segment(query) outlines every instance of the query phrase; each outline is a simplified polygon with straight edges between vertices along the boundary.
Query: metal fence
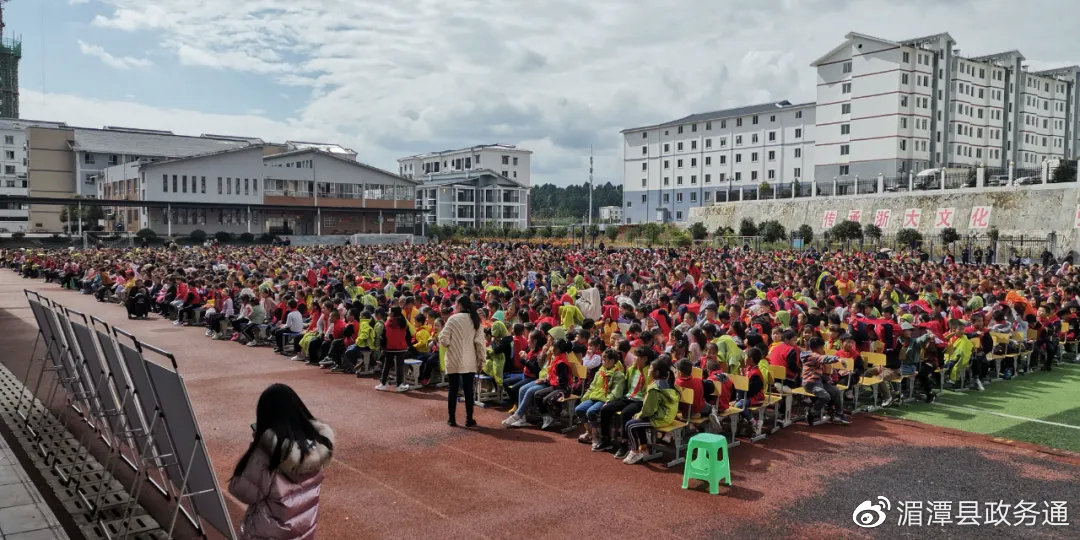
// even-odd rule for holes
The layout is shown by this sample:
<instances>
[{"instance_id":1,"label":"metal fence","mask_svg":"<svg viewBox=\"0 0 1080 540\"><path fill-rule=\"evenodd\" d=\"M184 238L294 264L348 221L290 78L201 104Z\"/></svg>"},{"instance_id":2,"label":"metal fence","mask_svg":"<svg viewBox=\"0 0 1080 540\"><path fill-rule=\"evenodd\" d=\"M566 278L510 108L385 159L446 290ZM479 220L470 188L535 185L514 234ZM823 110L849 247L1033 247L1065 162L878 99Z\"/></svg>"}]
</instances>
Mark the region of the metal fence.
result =
<instances>
[{"instance_id":1,"label":"metal fence","mask_svg":"<svg viewBox=\"0 0 1080 540\"><path fill-rule=\"evenodd\" d=\"M883 180L883 188L885 193L896 192L906 192L910 190L910 178L906 176L895 176L891 177L885 177Z\"/></svg>"}]
</instances>

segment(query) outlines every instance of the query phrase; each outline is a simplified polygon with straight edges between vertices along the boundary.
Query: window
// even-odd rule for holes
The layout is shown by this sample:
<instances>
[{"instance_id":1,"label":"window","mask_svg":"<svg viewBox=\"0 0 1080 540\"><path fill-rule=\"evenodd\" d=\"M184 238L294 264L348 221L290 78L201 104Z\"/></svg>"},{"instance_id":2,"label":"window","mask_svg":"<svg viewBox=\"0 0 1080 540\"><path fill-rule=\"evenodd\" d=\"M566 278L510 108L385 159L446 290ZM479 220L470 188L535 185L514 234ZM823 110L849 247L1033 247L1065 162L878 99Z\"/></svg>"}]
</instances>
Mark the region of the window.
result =
<instances>
[{"instance_id":1,"label":"window","mask_svg":"<svg viewBox=\"0 0 1080 540\"><path fill-rule=\"evenodd\" d=\"M720 128L722 129L726 129L726 120L721 120L721 123Z\"/></svg>"},{"instance_id":2,"label":"window","mask_svg":"<svg viewBox=\"0 0 1080 540\"><path fill-rule=\"evenodd\" d=\"M704 165L708 166L711 165L711 156L706 156L704 159Z\"/></svg>"},{"instance_id":3,"label":"window","mask_svg":"<svg viewBox=\"0 0 1080 540\"><path fill-rule=\"evenodd\" d=\"M758 162L758 152L752 152L751 155L751 162L756 163Z\"/></svg>"},{"instance_id":4,"label":"window","mask_svg":"<svg viewBox=\"0 0 1080 540\"><path fill-rule=\"evenodd\" d=\"M712 193L713 192L707 191L704 194L703 200L706 202L710 202Z\"/></svg>"},{"instance_id":5,"label":"window","mask_svg":"<svg viewBox=\"0 0 1080 540\"><path fill-rule=\"evenodd\" d=\"M794 151L794 157L797 158L801 158L801 148L795 148Z\"/></svg>"},{"instance_id":6,"label":"window","mask_svg":"<svg viewBox=\"0 0 1080 540\"><path fill-rule=\"evenodd\" d=\"M851 93L851 83L843 83L841 89L841 93L843 94L847 94Z\"/></svg>"},{"instance_id":7,"label":"window","mask_svg":"<svg viewBox=\"0 0 1080 540\"><path fill-rule=\"evenodd\" d=\"M643 162L642 165L642 171L648 170L647 169L647 162Z\"/></svg>"},{"instance_id":8,"label":"window","mask_svg":"<svg viewBox=\"0 0 1080 540\"><path fill-rule=\"evenodd\" d=\"M775 170L770 169L770 170L767 171L767 178L770 179L775 179Z\"/></svg>"},{"instance_id":9,"label":"window","mask_svg":"<svg viewBox=\"0 0 1080 540\"><path fill-rule=\"evenodd\" d=\"M802 111L796 111L795 116L796 119L801 119L802 117Z\"/></svg>"},{"instance_id":10,"label":"window","mask_svg":"<svg viewBox=\"0 0 1080 540\"><path fill-rule=\"evenodd\" d=\"M226 181L226 194L231 195L232 193L232 178L227 176Z\"/></svg>"},{"instance_id":11,"label":"window","mask_svg":"<svg viewBox=\"0 0 1080 540\"><path fill-rule=\"evenodd\" d=\"M902 55L902 62L905 63L909 63L910 61L910 56L909 52L903 52Z\"/></svg>"},{"instance_id":12,"label":"window","mask_svg":"<svg viewBox=\"0 0 1080 540\"><path fill-rule=\"evenodd\" d=\"M727 141L726 137L721 137L720 140L719 146L721 147L725 147L726 145L726 141Z\"/></svg>"},{"instance_id":13,"label":"window","mask_svg":"<svg viewBox=\"0 0 1080 540\"><path fill-rule=\"evenodd\" d=\"M84 156L84 164L93 164L95 163L95 159L92 153L85 153Z\"/></svg>"},{"instance_id":14,"label":"window","mask_svg":"<svg viewBox=\"0 0 1080 540\"><path fill-rule=\"evenodd\" d=\"M682 185L683 183L683 176L678 176L677 175L676 180L677 185Z\"/></svg>"},{"instance_id":15,"label":"window","mask_svg":"<svg viewBox=\"0 0 1080 540\"><path fill-rule=\"evenodd\" d=\"M775 161L775 151L771 150L767 154L769 162L770 161Z\"/></svg>"},{"instance_id":16,"label":"window","mask_svg":"<svg viewBox=\"0 0 1080 540\"><path fill-rule=\"evenodd\" d=\"M683 220L683 212L681 211L676 211L676 220L680 220L679 221Z\"/></svg>"},{"instance_id":17,"label":"window","mask_svg":"<svg viewBox=\"0 0 1080 540\"><path fill-rule=\"evenodd\" d=\"M752 116L752 123L753 125L757 125L758 123L758 117L759 116L756 115Z\"/></svg>"},{"instance_id":18,"label":"window","mask_svg":"<svg viewBox=\"0 0 1080 540\"><path fill-rule=\"evenodd\" d=\"M670 151L670 144L668 143L664 143L663 148L663 152L665 152L666 153Z\"/></svg>"},{"instance_id":19,"label":"window","mask_svg":"<svg viewBox=\"0 0 1080 540\"><path fill-rule=\"evenodd\" d=\"M751 171L751 181L756 181L758 178L758 171Z\"/></svg>"},{"instance_id":20,"label":"window","mask_svg":"<svg viewBox=\"0 0 1080 540\"><path fill-rule=\"evenodd\" d=\"M219 195L223 194L223 192L222 177L218 177L217 180L218 193Z\"/></svg>"},{"instance_id":21,"label":"window","mask_svg":"<svg viewBox=\"0 0 1080 540\"><path fill-rule=\"evenodd\" d=\"M801 138L802 133L802 129L800 128L796 128L794 134L794 138Z\"/></svg>"},{"instance_id":22,"label":"window","mask_svg":"<svg viewBox=\"0 0 1080 540\"><path fill-rule=\"evenodd\" d=\"M647 186L647 179L644 179L644 177L641 181L641 187L643 187L643 188Z\"/></svg>"},{"instance_id":23,"label":"window","mask_svg":"<svg viewBox=\"0 0 1080 540\"><path fill-rule=\"evenodd\" d=\"M771 130L768 134L768 141L773 143L776 139L776 132Z\"/></svg>"},{"instance_id":24,"label":"window","mask_svg":"<svg viewBox=\"0 0 1080 540\"><path fill-rule=\"evenodd\" d=\"M11 160L15 159L14 158L14 151L8 150L9 151L5 151L5 158Z\"/></svg>"},{"instance_id":25,"label":"window","mask_svg":"<svg viewBox=\"0 0 1080 540\"><path fill-rule=\"evenodd\" d=\"M691 158L690 165L692 167L696 167L697 165L697 159L695 158Z\"/></svg>"},{"instance_id":26,"label":"window","mask_svg":"<svg viewBox=\"0 0 1080 540\"><path fill-rule=\"evenodd\" d=\"M670 203L670 194L666 193L664 194L663 195L663 203L668 204L666 203Z\"/></svg>"},{"instance_id":27,"label":"window","mask_svg":"<svg viewBox=\"0 0 1080 540\"><path fill-rule=\"evenodd\" d=\"M647 201L647 196L646 194L642 194L641 197L641 201L642 203L646 203Z\"/></svg>"},{"instance_id":28,"label":"window","mask_svg":"<svg viewBox=\"0 0 1080 540\"><path fill-rule=\"evenodd\" d=\"M852 72L852 62L848 61L850 62L847 62L843 63L842 71L845 75Z\"/></svg>"},{"instance_id":29,"label":"window","mask_svg":"<svg viewBox=\"0 0 1080 540\"><path fill-rule=\"evenodd\" d=\"M737 118L736 121L736 127L741 127L742 125L742 118Z\"/></svg>"},{"instance_id":30,"label":"window","mask_svg":"<svg viewBox=\"0 0 1080 540\"><path fill-rule=\"evenodd\" d=\"M684 130L684 127L680 125L680 126L677 127L677 132L678 134L682 134Z\"/></svg>"},{"instance_id":31,"label":"window","mask_svg":"<svg viewBox=\"0 0 1080 540\"><path fill-rule=\"evenodd\" d=\"M691 125L691 132L697 132L697 125L696 123Z\"/></svg>"},{"instance_id":32,"label":"window","mask_svg":"<svg viewBox=\"0 0 1080 540\"><path fill-rule=\"evenodd\" d=\"M683 142L678 142L676 147L678 152L683 150Z\"/></svg>"},{"instance_id":33,"label":"window","mask_svg":"<svg viewBox=\"0 0 1080 540\"><path fill-rule=\"evenodd\" d=\"M751 135L751 143L754 144L758 143L759 139L758 140L758 135L759 134L755 133Z\"/></svg>"},{"instance_id":34,"label":"window","mask_svg":"<svg viewBox=\"0 0 1080 540\"><path fill-rule=\"evenodd\" d=\"M12 135L5 135L4 142L7 145L13 145L14 143L14 136Z\"/></svg>"},{"instance_id":35,"label":"window","mask_svg":"<svg viewBox=\"0 0 1080 540\"><path fill-rule=\"evenodd\" d=\"M846 135L850 134L850 125L848 124L841 124L840 127L840 131L841 135Z\"/></svg>"},{"instance_id":36,"label":"window","mask_svg":"<svg viewBox=\"0 0 1080 540\"><path fill-rule=\"evenodd\" d=\"M176 174L172 175L172 192L177 194L178 190L178 179Z\"/></svg>"},{"instance_id":37,"label":"window","mask_svg":"<svg viewBox=\"0 0 1080 540\"><path fill-rule=\"evenodd\" d=\"M735 172L734 180L737 181L741 181L741 172Z\"/></svg>"},{"instance_id":38,"label":"window","mask_svg":"<svg viewBox=\"0 0 1080 540\"><path fill-rule=\"evenodd\" d=\"M712 139L707 139L709 138L705 139L705 148L711 148L712 146Z\"/></svg>"},{"instance_id":39,"label":"window","mask_svg":"<svg viewBox=\"0 0 1080 540\"><path fill-rule=\"evenodd\" d=\"M740 153L736 153L735 156L735 163L741 163L742 161L742 154Z\"/></svg>"},{"instance_id":40,"label":"window","mask_svg":"<svg viewBox=\"0 0 1080 540\"><path fill-rule=\"evenodd\" d=\"M647 155L648 153L648 151L647 146L643 146L641 147L642 153L642 155Z\"/></svg>"},{"instance_id":41,"label":"window","mask_svg":"<svg viewBox=\"0 0 1080 540\"><path fill-rule=\"evenodd\" d=\"M909 84L909 77L907 73L902 73L901 76L901 83L905 85Z\"/></svg>"},{"instance_id":42,"label":"window","mask_svg":"<svg viewBox=\"0 0 1080 540\"><path fill-rule=\"evenodd\" d=\"M697 192L691 192L690 195L690 202L697 202Z\"/></svg>"},{"instance_id":43,"label":"window","mask_svg":"<svg viewBox=\"0 0 1080 540\"><path fill-rule=\"evenodd\" d=\"M704 177L704 181L706 184L711 183L711 174L705 174Z\"/></svg>"},{"instance_id":44,"label":"window","mask_svg":"<svg viewBox=\"0 0 1080 540\"><path fill-rule=\"evenodd\" d=\"M642 138L645 139L647 138L647 132L642 132ZM477 162L479 163L479 158L477 158Z\"/></svg>"},{"instance_id":45,"label":"window","mask_svg":"<svg viewBox=\"0 0 1080 540\"><path fill-rule=\"evenodd\" d=\"M249 185L250 179L246 178L244 180L244 195L246 196L250 194L250 190Z\"/></svg>"},{"instance_id":46,"label":"window","mask_svg":"<svg viewBox=\"0 0 1080 540\"><path fill-rule=\"evenodd\" d=\"M163 178L162 191L167 193L169 191L168 186L168 176L167 174L163 174Z\"/></svg>"},{"instance_id":47,"label":"window","mask_svg":"<svg viewBox=\"0 0 1080 540\"><path fill-rule=\"evenodd\" d=\"M907 107L908 105L908 96L904 95L900 96L900 106L903 107Z\"/></svg>"},{"instance_id":48,"label":"window","mask_svg":"<svg viewBox=\"0 0 1080 540\"><path fill-rule=\"evenodd\" d=\"M902 139L899 142L899 148L901 151L905 151L906 149L906 140Z\"/></svg>"},{"instance_id":49,"label":"window","mask_svg":"<svg viewBox=\"0 0 1080 540\"><path fill-rule=\"evenodd\" d=\"M696 140L692 140L691 143L691 150L695 150L697 147L697 142Z\"/></svg>"},{"instance_id":50,"label":"window","mask_svg":"<svg viewBox=\"0 0 1080 540\"><path fill-rule=\"evenodd\" d=\"M903 130L903 128L907 128L907 117L900 117L900 126Z\"/></svg>"},{"instance_id":51,"label":"window","mask_svg":"<svg viewBox=\"0 0 1080 540\"><path fill-rule=\"evenodd\" d=\"M711 121L705 123L705 130L707 131L711 130Z\"/></svg>"},{"instance_id":52,"label":"window","mask_svg":"<svg viewBox=\"0 0 1080 540\"><path fill-rule=\"evenodd\" d=\"M677 193L676 196L676 202L680 203L683 202L683 194L681 193Z\"/></svg>"},{"instance_id":53,"label":"window","mask_svg":"<svg viewBox=\"0 0 1080 540\"><path fill-rule=\"evenodd\" d=\"M677 166L678 168L682 168L683 166L683 161L682 159L678 159L677 162Z\"/></svg>"},{"instance_id":54,"label":"window","mask_svg":"<svg viewBox=\"0 0 1080 540\"><path fill-rule=\"evenodd\" d=\"M668 186L670 183L670 178L665 176L663 179L663 184L664 186Z\"/></svg>"},{"instance_id":55,"label":"window","mask_svg":"<svg viewBox=\"0 0 1080 540\"><path fill-rule=\"evenodd\" d=\"M722 165L726 164L726 155L723 155L719 156L719 163Z\"/></svg>"},{"instance_id":56,"label":"window","mask_svg":"<svg viewBox=\"0 0 1080 540\"><path fill-rule=\"evenodd\" d=\"M517 166L518 164L518 157L513 157L513 159L512 161L514 166Z\"/></svg>"},{"instance_id":57,"label":"window","mask_svg":"<svg viewBox=\"0 0 1080 540\"><path fill-rule=\"evenodd\" d=\"M839 168L839 175L844 176L848 175L850 170L848 165L841 165Z\"/></svg>"},{"instance_id":58,"label":"window","mask_svg":"<svg viewBox=\"0 0 1080 540\"><path fill-rule=\"evenodd\" d=\"M793 174L795 178L800 178L801 176L801 168L794 168L794 170Z\"/></svg>"},{"instance_id":59,"label":"window","mask_svg":"<svg viewBox=\"0 0 1080 540\"><path fill-rule=\"evenodd\" d=\"M669 169L670 167L670 161L668 160L664 160L663 164L663 168L665 169Z\"/></svg>"},{"instance_id":60,"label":"window","mask_svg":"<svg viewBox=\"0 0 1080 540\"><path fill-rule=\"evenodd\" d=\"M770 122L775 122L776 120L776 116L774 115L770 115Z\"/></svg>"},{"instance_id":61,"label":"window","mask_svg":"<svg viewBox=\"0 0 1080 540\"><path fill-rule=\"evenodd\" d=\"M502 164L504 165L508 165L509 163L509 156L507 155L503 155L501 156Z\"/></svg>"},{"instance_id":62,"label":"window","mask_svg":"<svg viewBox=\"0 0 1080 540\"><path fill-rule=\"evenodd\" d=\"M850 151L849 145L845 144L844 145L840 145L840 155L849 155Z\"/></svg>"},{"instance_id":63,"label":"window","mask_svg":"<svg viewBox=\"0 0 1080 540\"><path fill-rule=\"evenodd\" d=\"M202 194L206 194L206 178L207 177L203 176L200 179L200 190Z\"/></svg>"}]
</instances>

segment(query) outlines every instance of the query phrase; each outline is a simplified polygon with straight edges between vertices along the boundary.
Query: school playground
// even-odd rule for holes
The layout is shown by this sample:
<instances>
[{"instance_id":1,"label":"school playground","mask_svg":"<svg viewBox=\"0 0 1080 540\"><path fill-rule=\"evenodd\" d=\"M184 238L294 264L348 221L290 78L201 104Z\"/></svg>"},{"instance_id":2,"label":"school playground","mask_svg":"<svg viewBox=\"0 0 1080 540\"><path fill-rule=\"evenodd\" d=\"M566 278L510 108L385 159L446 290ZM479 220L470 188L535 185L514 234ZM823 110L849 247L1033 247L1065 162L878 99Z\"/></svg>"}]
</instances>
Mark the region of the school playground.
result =
<instances>
[{"instance_id":1,"label":"school playground","mask_svg":"<svg viewBox=\"0 0 1080 540\"><path fill-rule=\"evenodd\" d=\"M1071 365L989 385L985 392L945 393L936 405L906 404L883 415L857 414L850 426L795 424L757 443L745 442L730 451L734 484L713 497L703 488L681 490L682 467L668 470L660 462L628 467L605 453L593 453L573 435L501 427L505 411L478 409L476 430L447 427L444 388L397 394L374 391L375 381L316 370L265 350L205 339L200 328L175 327L164 320L128 321L121 306L99 304L93 297L0 271L0 362L20 375L37 332L22 289L29 287L68 307L95 315L177 355L220 481L225 482L249 441L257 396L269 384L282 381L294 387L316 414L337 432L335 456L322 491L319 538L669 538L673 539L760 536L916 538L930 534L954 537L1077 537L1076 505L1080 497L1080 366ZM1071 527L898 526L895 512L877 529L859 529L851 519L857 505L880 496L893 500L960 501L1069 500ZM234 500L226 500L237 524L244 509Z\"/></svg>"}]
</instances>

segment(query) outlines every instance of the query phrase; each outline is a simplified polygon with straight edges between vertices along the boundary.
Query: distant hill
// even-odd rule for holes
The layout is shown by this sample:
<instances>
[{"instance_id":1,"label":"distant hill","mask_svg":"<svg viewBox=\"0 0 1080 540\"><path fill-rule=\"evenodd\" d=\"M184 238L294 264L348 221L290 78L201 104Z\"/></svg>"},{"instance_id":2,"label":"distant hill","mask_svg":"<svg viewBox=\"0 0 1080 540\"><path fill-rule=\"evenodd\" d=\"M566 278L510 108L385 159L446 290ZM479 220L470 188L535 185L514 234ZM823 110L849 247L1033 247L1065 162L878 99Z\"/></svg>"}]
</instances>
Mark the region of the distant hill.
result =
<instances>
[{"instance_id":1,"label":"distant hill","mask_svg":"<svg viewBox=\"0 0 1080 540\"><path fill-rule=\"evenodd\" d=\"M550 184L536 185L531 188L531 216L535 219L566 218L584 219L587 214L589 197L588 184L574 185L563 187ZM622 206L622 186L616 186L609 182L602 184L595 184L593 191L593 215L595 220L598 216L598 208L605 206Z\"/></svg>"}]
</instances>

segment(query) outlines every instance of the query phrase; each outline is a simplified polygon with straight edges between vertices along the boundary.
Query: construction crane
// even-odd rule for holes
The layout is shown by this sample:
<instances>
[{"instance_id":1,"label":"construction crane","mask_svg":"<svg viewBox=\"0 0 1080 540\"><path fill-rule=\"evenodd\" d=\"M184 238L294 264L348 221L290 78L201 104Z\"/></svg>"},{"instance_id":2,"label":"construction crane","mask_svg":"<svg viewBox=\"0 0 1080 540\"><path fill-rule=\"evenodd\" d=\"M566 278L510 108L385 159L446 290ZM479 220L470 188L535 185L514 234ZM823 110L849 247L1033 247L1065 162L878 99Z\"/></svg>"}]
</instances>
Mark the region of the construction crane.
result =
<instances>
[{"instance_id":1,"label":"construction crane","mask_svg":"<svg viewBox=\"0 0 1080 540\"><path fill-rule=\"evenodd\" d=\"M19 93L18 70L21 57L21 41L20 37L4 38L3 7L9 0L0 0L0 118L19 118Z\"/></svg>"}]
</instances>

